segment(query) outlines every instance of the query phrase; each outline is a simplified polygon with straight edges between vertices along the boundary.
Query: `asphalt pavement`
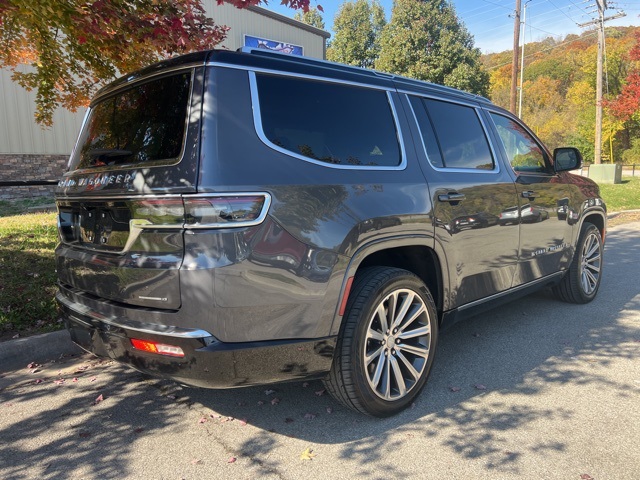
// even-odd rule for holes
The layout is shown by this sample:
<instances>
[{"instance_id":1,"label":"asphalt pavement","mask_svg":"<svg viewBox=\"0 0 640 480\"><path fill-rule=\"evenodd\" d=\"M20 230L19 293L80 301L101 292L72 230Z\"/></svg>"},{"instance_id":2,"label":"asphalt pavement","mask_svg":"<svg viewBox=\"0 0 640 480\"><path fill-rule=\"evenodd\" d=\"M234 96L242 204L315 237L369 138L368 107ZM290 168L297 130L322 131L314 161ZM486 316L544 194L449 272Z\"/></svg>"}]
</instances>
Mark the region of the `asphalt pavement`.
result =
<instances>
[{"instance_id":1,"label":"asphalt pavement","mask_svg":"<svg viewBox=\"0 0 640 480\"><path fill-rule=\"evenodd\" d=\"M640 293L638 258L640 247L640 221L611 228L607 239L603 280L598 297L589 305L569 305L556 300L547 292L537 293L452 327L441 335L438 354L428 385L411 409L383 421L363 416L343 408L324 392L320 381L220 391L183 388L169 381L152 379L117 364L79 353L58 333L60 344L49 357L41 355L52 342L47 335L22 344L19 365L9 367L8 353L16 344L0 348L0 467L0 479L151 478L318 479L347 478L632 480L640 478Z\"/></svg>"}]
</instances>

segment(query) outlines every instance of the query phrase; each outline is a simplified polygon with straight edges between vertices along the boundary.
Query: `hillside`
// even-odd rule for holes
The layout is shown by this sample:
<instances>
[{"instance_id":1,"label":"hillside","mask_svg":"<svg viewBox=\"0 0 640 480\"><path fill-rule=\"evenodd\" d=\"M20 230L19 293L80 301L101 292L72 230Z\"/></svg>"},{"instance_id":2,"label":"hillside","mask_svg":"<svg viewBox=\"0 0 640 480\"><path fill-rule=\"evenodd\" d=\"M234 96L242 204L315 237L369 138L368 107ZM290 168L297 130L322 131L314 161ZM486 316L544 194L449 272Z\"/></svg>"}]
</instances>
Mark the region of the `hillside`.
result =
<instances>
[{"instance_id":1,"label":"hillside","mask_svg":"<svg viewBox=\"0 0 640 480\"><path fill-rule=\"evenodd\" d=\"M561 146L575 146L581 149L587 161L593 161L595 121L597 35L594 29L579 35L569 35L559 41L551 38L526 44L522 110L522 118L551 149ZM640 39L640 27L612 27L606 29L606 53L605 98L613 100L619 95L630 71L640 68L640 62L631 60L629 53ZM623 121L613 116L609 104L605 104L603 124L603 155L603 161L608 161L613 153L614 161L628 163L640 163L640 147L640 112L636 112L630 119ZM482 56L482 61L491 76L490 97L496 104L508 108L511 76L512 50Z\"/></svg>"}]
</instances>

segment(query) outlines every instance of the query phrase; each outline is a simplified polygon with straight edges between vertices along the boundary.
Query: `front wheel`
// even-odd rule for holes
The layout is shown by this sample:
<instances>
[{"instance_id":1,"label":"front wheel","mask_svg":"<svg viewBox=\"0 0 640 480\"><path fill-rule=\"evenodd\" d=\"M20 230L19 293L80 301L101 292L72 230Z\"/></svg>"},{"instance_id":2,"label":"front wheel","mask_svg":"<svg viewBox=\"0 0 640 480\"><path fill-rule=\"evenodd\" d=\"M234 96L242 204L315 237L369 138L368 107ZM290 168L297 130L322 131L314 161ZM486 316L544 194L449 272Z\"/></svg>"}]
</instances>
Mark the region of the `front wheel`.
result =
<instances>
[{"instance_id":1,"label":"front wheel","mask_svg":"<svg viewBox=\"0 0 640 480\"><path fill-rule=\"evenodd\" d=\"M559 284L553 288L554 294L563 301L580 304L588 303L595 298L600 285L602 272L603 244L600 232L592 223L585 222L582 227L574 258L568 271Z\"/></svg>"},{"instance_id":2,"label":"front wheel","mask_svg":"<svg viewBox=\"0 0 640 480\"><path fill-rule=\"evenodd\" d=\"M386 267L367 268L358 274L349 298L332 368L325 382L327 389L338 401L359 412L379 417L390 416L406 408L422 390L429 374L434 358L438 332L436 308L431 294L423 282L415 275L405 270Z\"/></svg>"}]
</instances>

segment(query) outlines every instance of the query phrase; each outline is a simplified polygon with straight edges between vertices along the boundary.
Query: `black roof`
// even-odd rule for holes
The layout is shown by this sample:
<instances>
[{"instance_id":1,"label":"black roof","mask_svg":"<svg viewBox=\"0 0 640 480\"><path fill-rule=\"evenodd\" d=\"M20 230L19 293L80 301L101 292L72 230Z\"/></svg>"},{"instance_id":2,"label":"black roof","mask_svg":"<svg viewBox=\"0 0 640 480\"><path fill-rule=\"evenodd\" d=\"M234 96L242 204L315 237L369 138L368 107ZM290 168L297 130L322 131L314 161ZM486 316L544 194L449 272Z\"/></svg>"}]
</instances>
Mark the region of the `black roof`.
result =
<instances>
[{"instance_id":1,"label":"black roof","mask_svg":"<svg viewBox=\"0 0 640 480\"><path fill-rule=\"evenodd\" d=\"M185 65L203 65L207 63L213 63L235 65L277 71L284 71L304 75L334 78L340 80L367 84L382 87L457 97L464 100L485 103L492 103L484 97L448 87L373 70L356 67L313 58L282 54L264 49L252 48L244 48L238 51L222 50L213 50L197 52L183 55L159 62L120 78L103 88L97 93L96 98L102 96L119 87L147 76L161 73L165 70L176 68Z\"/></svg>"}]
</instances>

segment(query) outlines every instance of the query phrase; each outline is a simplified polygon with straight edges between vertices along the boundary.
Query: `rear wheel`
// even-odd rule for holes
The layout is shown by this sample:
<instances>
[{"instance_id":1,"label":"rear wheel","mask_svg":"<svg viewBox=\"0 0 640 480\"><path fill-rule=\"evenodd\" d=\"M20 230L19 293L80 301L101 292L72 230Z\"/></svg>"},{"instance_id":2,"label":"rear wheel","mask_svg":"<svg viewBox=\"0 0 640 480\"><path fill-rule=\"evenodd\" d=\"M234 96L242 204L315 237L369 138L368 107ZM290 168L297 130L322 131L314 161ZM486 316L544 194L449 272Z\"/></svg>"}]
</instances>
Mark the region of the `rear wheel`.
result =
<instances>
[{"instance_id":1,"label":"rear wheel","mask_svg":"<svg viewBox=\"0 0 640 480\"><path fill-rule=\"evenodd\" d=\"M585 222L582 227L574 258L568 271L559 284L553 288L554 294L563 301L580 304L588 303L595 298L601 282L603 251L603 244L599 230L591 223Z\"/></svg>"},{"instance_id":2,"label":"rear wheel","mask_svg":"<svg viewBox=\"0 0 640 480\"><path fill-rule=\"evenodd\" d=\"M428 289L418 277L406 270L384 267L373 267L365 270L357 275L348 303L331 371L325 382L328 391L343 404L357 411L379 417L393 415L408 406L420 392L426 381L432 365L437 339L437 314L433 299Z\"/></svg>"}]
</instances>

